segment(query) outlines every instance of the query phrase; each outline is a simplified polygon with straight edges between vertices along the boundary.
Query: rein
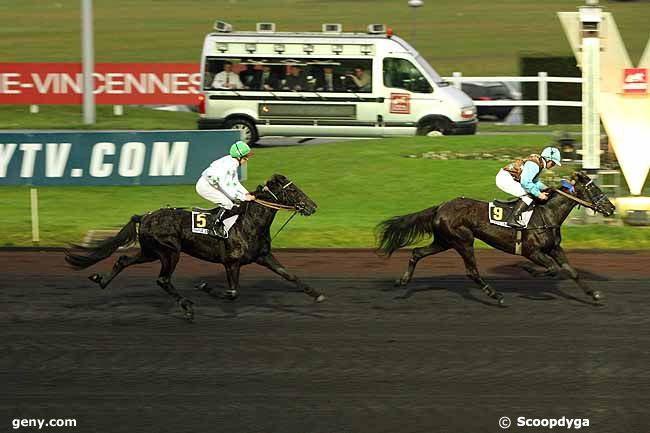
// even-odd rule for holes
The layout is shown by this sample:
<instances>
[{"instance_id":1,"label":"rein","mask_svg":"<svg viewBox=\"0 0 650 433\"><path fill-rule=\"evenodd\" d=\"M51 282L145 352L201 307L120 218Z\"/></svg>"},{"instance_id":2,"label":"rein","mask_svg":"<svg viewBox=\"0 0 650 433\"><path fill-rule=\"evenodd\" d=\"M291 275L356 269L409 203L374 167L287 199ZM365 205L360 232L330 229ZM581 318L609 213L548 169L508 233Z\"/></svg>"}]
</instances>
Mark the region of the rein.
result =
<instances>
[{"instance_id":1,"label":"rein","mask_svg":"<svg viewBox=\"0 0 650 433\"><path fill-rule=\"evenodd\" d=\"M552 190L558 193L581 205L589 208L594 210L594 203L590 203L586 201L565 192L561 190L555 188ZM542 219L543 225L536 227L527 227L526 230L544 230L552 228L558 228L562 225L550 226L552 225L547 225L542 213L539 214Z\"/></svg>"},{"instance_id":2,"label":"rein","mask_svg":"<svg viewBox=\"0 0 650 433\"><path fill-rule=\"evenodd\" d=\"M257 198L253 201L265 207L277 210L295 210L297 209L293 206L285 205L277 203L275 203L260 199Z\"/></svg>"},{"instance_id":3,"label":"rein","mask_svg":"<svg viewBox=\"0 0 650 433\"><path fill-rule=\"evenodd\" d=\"M293 213L282 226L271 239L272 242L284 228L295 216L297 213L297 211L294 211Z\"/></svg>"},{"instance_id":4,"label":"rein","mask_svg":"<svg viewBox=\"0 0 650 433\"><path fill-rule=\"evenodd\" d=\"M586 201L567 193L561 190L557 189L553 189L553 190L566 197L579 204L594 210L594 203L590 203Z\"/></svg>"}]
</instances>

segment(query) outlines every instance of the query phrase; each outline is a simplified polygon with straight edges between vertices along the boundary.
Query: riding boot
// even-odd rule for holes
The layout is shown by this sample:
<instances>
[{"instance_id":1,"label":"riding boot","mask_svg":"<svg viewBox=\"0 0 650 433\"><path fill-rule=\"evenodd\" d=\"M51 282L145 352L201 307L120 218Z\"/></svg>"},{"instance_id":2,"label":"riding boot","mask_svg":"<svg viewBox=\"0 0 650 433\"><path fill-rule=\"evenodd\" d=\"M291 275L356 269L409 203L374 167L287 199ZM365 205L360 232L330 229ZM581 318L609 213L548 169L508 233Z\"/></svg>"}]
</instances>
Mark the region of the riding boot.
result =
<instances>
[{"instance_id":1,"label":"riding boot","mask_svg":"<svg viewBox=\"0 0 650 433\"><path fill-rule=\"evenodd\" d=\"M519 200L515 206L510 219L509 225L514 228L524 228L525 226L520 223L519 220L521 216L525 209L527 209L529 205L522 200Z\"/></svg>"},{"instance_id":2,"label":"riding boot","mask_svg":"<svg viewBox=\"0 0 650 433\"><path fill-rule=\"evenodd\" d=\"M216 237L225 238L229 237L227 231L226 233L225 227L222 221L224 215L227 209L220 207L212 210L212 212L215 218L211 234Z\"/></svg>"}]
</instances>

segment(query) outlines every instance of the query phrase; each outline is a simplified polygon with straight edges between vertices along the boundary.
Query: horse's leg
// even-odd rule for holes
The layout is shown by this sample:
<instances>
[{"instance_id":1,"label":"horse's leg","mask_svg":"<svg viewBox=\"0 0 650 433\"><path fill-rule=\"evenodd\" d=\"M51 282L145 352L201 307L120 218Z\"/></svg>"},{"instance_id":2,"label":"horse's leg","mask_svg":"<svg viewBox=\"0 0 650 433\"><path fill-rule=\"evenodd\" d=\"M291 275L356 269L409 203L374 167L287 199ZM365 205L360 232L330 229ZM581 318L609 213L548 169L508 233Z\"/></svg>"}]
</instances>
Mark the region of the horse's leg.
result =
<instances>
[{"instance_id":1,"label":"horse's leg","mask_svg":"<svg viewBox=\"0 0 650 433\"><path fill-rule=\"evenodd\" d=\"M237 299L239 295L238 291L239 287L239 283L240 265L230 263L228 264L224 263L223 265L226 271L228 289L221 291L219 291L214 288L209 287L206 282L199 283L196 287L201 290L216 298L228 299L233 301Z\"/></svg>"},{"instance_id":2,"label":"horse's leg","mask_svg":"<svg viewBox=\"0 0 650 433\"><path fill-rule=\"evenodd\" d=\"M581 280L576 269L571 266L562 247L559 245L548 254L560 265L562 269L566 271L570 278L582 289L584 293L591 296L593 300L598 301L604 299L604 295L598 290L592 290L585 282Z\"/></svg>"},{"instance_id":3,"label":"horse's leg","mask_svg":"<svg viewBox=\"0 0 650 433\"><path fill-rule=\"evenodd\" d=\"M497 300L499 305L503 305L504 301L503 294L494 290L480 275L477 267L473 244L474 240L474 236L470 229L463 227L456 230L452 234L456 239L452 245L453 247L459 254L463 258L466 269L467 276L476 283L487 296Z\"/></svg>"},{"instance_id":4,"label":"horse's leg","mask_svg":"<svg viewBox=\"0 0 650 433\"><path fill-rule=\"evenodd\" d=\"M221 297L231 300L236 300L239 295L238 291L239 287L240 266L238 262L233 264L224 264L226 271L228 289L224 291L221 295Z\"/></svg>"},{"instance_id":5,"label":"horse's leg","mask_svg":"<svg viewBox=\"0 0 650 433\"><path fill-rule=\"evenodd\" d=\"M110 273L106 274L98 273L89 276L90 280L100 285L101 289L105 289L112 280L123 270L128 267L136 264L145 263L157 260L158 257L146 254L144 251L140 250L136 256L131 256L123 255L118 258L113 267Z\"/></svg>"},{"instance_id":6,"label":"horse's leg","mask_svg":"<svg viewBox=\"0 0 650 433\"><path fill-rule=\"evenodd\" d=\"M186 318L192 320L194 314L192 306L192 301L180 295L171 282L171 277L174 271L180 257L180 252L176 250L164 249L159 254L162 265L157 284L176 300L180 307L183 311Z\"/></svg>"},{"instance_id":7,"label":"horse's leg","mask_svg":"<svg viewBox=\"0 0 650 433\"><path fill-rule=\"evenodd\" d=\"M440 252L445 251L450 248L434 241L431 245L425 247L415 248L412 251L411 257L409 260L408 267L400 279L395 282L396 286L404 287L411 281L417 264L422 258L439 253Z\"/></svg>"},{"instance_id":8,"label":"horse's leg","mask_svg":"<svg viewBox=\"0 0 650 433\"><path fill-rule=\"evenodd\" d=\"M522 267L535 276L555 276L559 273L560 269L558 265L551 256L539 250L534 250L525 256L534 263L547 269L544 271L537 271L531 268L527 268L524 266Z\"/></svg>"},{"instance_id":9,"label":"horse's leg","mask_svg":"<svg viewBox=\"0 0 650 433\"><path fill-rule=\"evenodd\" d=\"M321 302L325 300L325 297L307 284L302 281L295 275L286 270L277 260L271 252L269 254L258 258L256 262L261 265L266 267L287 280L294 283L298 288L314 298L317 302Z\"/></svg>"}]
</instances>

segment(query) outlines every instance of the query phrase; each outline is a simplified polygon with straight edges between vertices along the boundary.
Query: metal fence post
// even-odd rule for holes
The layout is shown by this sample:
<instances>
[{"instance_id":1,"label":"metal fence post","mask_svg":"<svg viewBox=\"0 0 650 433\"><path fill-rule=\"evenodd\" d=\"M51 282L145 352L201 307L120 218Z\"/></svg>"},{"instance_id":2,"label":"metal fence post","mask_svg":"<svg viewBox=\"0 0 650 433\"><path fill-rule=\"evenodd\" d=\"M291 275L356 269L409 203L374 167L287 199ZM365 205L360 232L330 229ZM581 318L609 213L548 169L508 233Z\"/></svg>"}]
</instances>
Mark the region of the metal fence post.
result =
<instances>
[{"instance_id":1,"label":"metal fence post","mask_svg":"<svg viewBox=\"0 0 650 433\"><path fill-rule=\"evenodd\" d=\"M548 75L547 72L539 72L538 75L539 80L538 85L538 98L539 102L538 113L538 124L544 126L548 125L548 108L547 101L548 103L547 80Z\"/></svg>"}]
</instances>

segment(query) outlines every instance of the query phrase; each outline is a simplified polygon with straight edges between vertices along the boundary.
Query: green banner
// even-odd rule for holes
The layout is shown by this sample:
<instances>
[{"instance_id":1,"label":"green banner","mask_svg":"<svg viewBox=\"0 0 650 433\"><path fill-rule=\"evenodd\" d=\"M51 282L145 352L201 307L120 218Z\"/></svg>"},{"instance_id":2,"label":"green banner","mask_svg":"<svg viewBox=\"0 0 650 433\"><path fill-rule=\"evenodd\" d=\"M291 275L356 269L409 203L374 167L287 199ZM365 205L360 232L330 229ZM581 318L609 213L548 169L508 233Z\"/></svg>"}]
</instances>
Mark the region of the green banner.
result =
<instances>
[{"instance_id":1,"label":"green banner","mask_svg":"<svg viewBox=\"0 0 650 433\"><path fill-rule=\"evenodd\" d=\"M227 154L232 143L240 139L240 130L212 130L208 131L115 131L0 133L0 185L137 185L194 184L204 169L213 161Z\"/></svg>"}]
</instances>

